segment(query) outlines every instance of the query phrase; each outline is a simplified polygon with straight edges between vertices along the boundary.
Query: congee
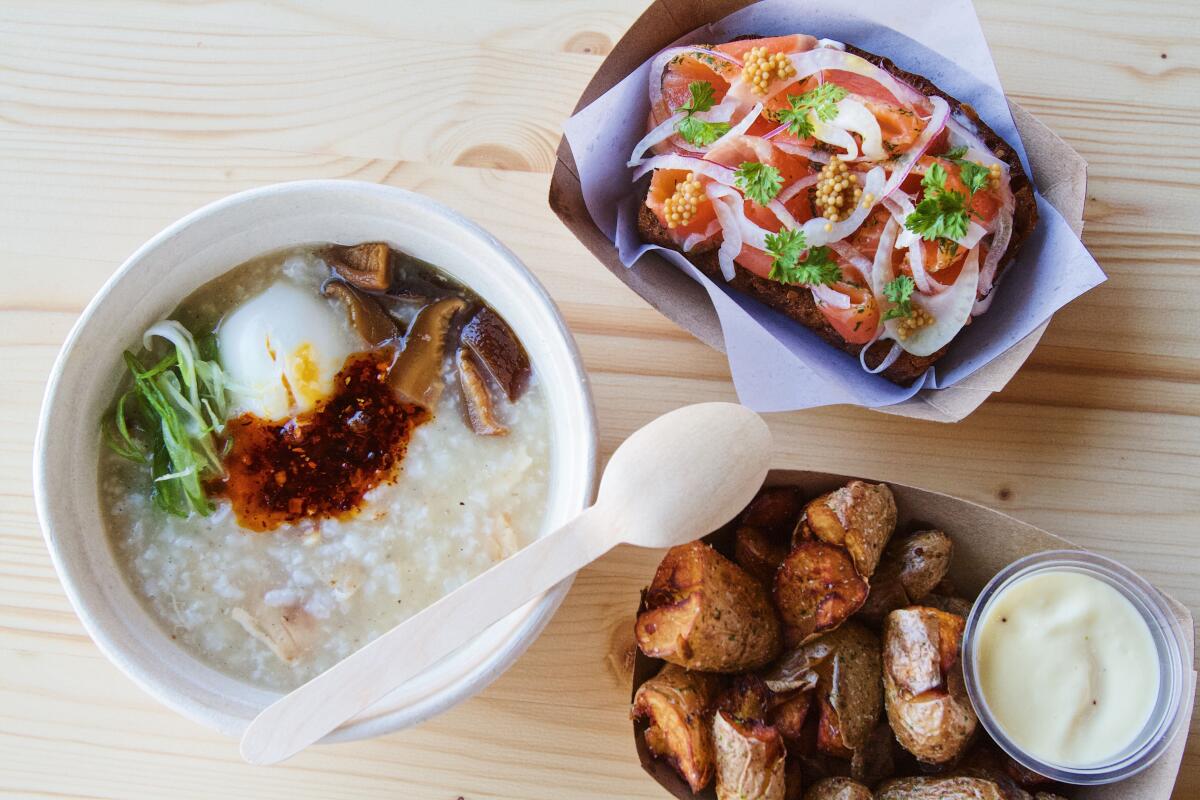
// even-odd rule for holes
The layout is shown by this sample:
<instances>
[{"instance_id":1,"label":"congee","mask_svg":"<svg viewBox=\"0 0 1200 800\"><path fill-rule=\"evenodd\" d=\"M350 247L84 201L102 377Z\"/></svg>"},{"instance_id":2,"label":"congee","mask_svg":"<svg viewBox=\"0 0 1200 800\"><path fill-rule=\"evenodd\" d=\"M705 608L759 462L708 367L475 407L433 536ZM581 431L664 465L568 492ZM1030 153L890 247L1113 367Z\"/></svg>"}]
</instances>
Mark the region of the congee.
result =
<instances>
[{"instance_id":1,"label":"congee","mask_svg":"<svg viewBox=\"0 0 1200 800\"><path fill-rule=\"evenodd\" d=\"M281 691L294 688L538 536L544 518L550 462L546 403L523 347L503 319L467 288L452 281L436 268L379 243L296 248L247 262L195 292L124 355L126 374L101 427L107 444L100 457L100 498L111 543L132 588L170 637L218 669L241 680Z\"/></svg>"}]
</instances>

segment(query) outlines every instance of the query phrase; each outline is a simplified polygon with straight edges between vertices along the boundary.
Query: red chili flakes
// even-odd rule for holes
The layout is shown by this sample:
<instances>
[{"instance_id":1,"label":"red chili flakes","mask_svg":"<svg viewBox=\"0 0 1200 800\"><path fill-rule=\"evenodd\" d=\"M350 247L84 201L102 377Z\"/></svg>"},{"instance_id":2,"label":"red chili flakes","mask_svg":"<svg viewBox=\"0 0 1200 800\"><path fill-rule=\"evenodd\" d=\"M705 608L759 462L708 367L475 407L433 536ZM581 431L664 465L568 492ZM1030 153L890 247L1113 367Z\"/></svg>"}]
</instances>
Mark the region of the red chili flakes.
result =
<instances>
[{"instance_id":1,"label":"red chili flakes","mask_svg":"<svg viewBox=\"0 0 1200 800\"><path fill-rule=\"evenodd\" d=\"M233 445L225 461L227 476L211 489L229 498L241 526L261 533L305 518L348 517L360 511L365 493L381 483L391 481L406 451L412 431L431 417L423 408L399 402L385 380L394 354L387 349L350 357L335 379L335 392L313 410L281 423L267 422L247 413L228 423Z\"/></svg>"}]
</instances>

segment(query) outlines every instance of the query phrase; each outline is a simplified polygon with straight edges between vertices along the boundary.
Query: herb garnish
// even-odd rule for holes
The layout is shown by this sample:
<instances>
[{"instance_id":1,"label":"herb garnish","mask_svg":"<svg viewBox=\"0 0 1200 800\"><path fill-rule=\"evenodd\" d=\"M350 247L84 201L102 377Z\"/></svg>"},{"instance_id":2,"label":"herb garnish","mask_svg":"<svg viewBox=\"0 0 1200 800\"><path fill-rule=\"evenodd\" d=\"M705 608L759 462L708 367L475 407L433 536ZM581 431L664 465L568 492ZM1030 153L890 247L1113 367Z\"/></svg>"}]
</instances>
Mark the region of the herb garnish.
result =
<instances>
[{"instance_id":1,"label":"herb garnish","mask_svg":"<svg viewBox=\"0 0 1200 800\"><path fill-rule=\"evenodd\" d=\"M677 125L678 132L688 143L702 147L710 145L730 130L730 124L726 122L710 122L696 118L694 114L710 110L714 104L714 90L712 84L706 81L689 82L690 99L677 109L675 113L684 112L685 116Z\"/></svg>"},{"instance_id":2,"label":"herb garnish","mask_svg":"<svg viewBox=\"0 0 1200 800\"><path fill-rule=\"evenodd\" d=\"M946 188L947 173L940 164L935 163L927 171L922 181L924 196L904 222L905 228L920 235L925 240L949 239L954 240L965 236L969 227L967 195Z\"/></svg>"},{"instance_id":3,"label":"herb garnish","mask_svg":"<svg viewBox=\"0 0 1200 800\"><path fill-rule=\"evenodd\" d=\"M814 127L808 113L813 112L820 121L829 122L837 116L837 104L849 94L845 88L833 83L823 83L811 91L798 95L792 95L788 97L790 108L778 110L775 114L779 121L788 125L788 131L799 138L808 138L814 135Z\"/></svg>"},{"instance_id":4,"label":"herb garnish","mask_svg":"<svg viewBox=\"0 0 1200 800\"><path fill-rule=\"evenodd\" d=\"M778 169L772 166L756 162L743 162L735 172L735 186L743 191L745 195L759 205L765 206L778 194L782 187L782 177Z\"/></svg>"},{"instance_id":5,"label":"herb garnish","mask_svg":"<svg viewBox=\"0 0 1200 800\"><path fill-rule=\"evenodd\" d=\"M884 296L895 305L883 314L883 320L908 317L912 314L911 296L915 289L915 284L912 278L906 275L901 275L884 285L883 290Z\"/></svg>"},{"instance_id":6,"label":"herb garnish","mask_svg":"<svg viewBox=\"0 0 1200 800\"><path fill-rule=\"evenodd\" d=\"M769 278L782 283L812 285L833 283L842 280L842 272L832 258L830 249L826 247L808 247L804 232L798 229L782 230L777 234L768 234L765 238L768 253L773 257ZM799 256L807 249L805 256L802 261Z\"/></svg>"}]
</instances>

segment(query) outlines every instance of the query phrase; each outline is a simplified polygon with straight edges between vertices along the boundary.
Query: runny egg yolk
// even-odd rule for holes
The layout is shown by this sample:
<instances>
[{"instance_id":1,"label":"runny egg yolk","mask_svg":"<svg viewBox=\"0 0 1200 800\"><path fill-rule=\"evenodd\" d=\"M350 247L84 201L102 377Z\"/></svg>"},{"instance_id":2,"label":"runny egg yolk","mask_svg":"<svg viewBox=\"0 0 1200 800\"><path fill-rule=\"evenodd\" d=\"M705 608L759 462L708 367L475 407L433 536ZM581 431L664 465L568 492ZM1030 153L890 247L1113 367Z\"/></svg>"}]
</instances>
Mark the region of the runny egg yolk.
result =
<instances>
[{"instance_id":1,"label":"runny egg yolk","mask_svg":"<svg viewBox=\"0 0 1200 800\"><path fill-rule=\"evenodd\" d=\"M365 345L353 331L339 309L315 291L287 281L279 281L240 305L223 320L217 332L220 361L232 385L231 391L235 413L249 412L265 420L277 420L308 411L332 393L334 376L352 353L363 350Z\"/></svg>"}]
</instances>

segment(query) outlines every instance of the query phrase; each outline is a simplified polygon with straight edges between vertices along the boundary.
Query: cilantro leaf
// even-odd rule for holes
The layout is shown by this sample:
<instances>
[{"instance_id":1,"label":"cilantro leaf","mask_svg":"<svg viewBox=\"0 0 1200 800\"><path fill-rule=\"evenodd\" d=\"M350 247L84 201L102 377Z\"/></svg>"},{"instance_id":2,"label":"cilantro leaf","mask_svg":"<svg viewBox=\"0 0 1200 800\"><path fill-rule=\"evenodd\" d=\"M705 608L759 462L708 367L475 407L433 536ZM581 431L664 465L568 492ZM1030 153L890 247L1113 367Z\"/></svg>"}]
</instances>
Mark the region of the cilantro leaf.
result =
<instances>
[{"instance_id":1,"label":"cilantro leaf","mask_svg":"<svg viewBox=\"0 0 1200 800\"><path fill-rule=\"evenodd\" d=\"M990 180L990 170L982 165L968 161L962 161L960 164L960 174L964 183L972 195L986 187Z\"/></svg>"},{"instance_id":2,"label":"cilantro leaf","mask_svg":"<svg viewBox=\"0 0 1200 800\"><path fill-rule=\"evenodd\" d=\"M799 229L785 229L776 234L766 234L765 239L767 253L773 257L772 267L770 273L770 277L775 280L783 280L775 273L794 267L800 255L807 247L807 240L804 231Z\"/></svg>"},{"instance_id":3,"label":"cilantro leaf","mask_svg":"<svg viewBox=\"0 0 1200 800\"><path fill-rule=\"evenodd\" d=\"M964 145L951 148L944 154L941 157L951 161L958 161L963 159L969 149Z\"/></svg>"},{"instance_id":4,"label":"cilantro leaf","mask_svg":"<svg viewBox=\"0 0 1200 800\"><path fill-rule=\"evenodd\" d=\"M689 115L678 123L677 130L684 139L691 144L704 147L712 144L728 132L731 127L729 123L721 122L708 122Z\"/></svg>"},{"instance_id":5,"label":"cilantro leaf","mask_svg":"<svg viewBox=\"0 0 1200 800\"><path fill-rule=\"evenodd\" d=\"M906 275L901 275L884 285L883 293L886 298L895 305L884 313L883 320L908 317L912 314L911 297L915 289L915 284L912 278Z\"/></svg>"},{"instance_id":6,"label":"cilantro leaf","mask_svg":"<svg viewBox=\"0 0 1200 800\"><path fill-rule=\"evenodd\" d=\"M710 122L696 118L693 114L710 110L714 104L714 88L708 81L694 81L689 84L690 99L677 109L675 113L684 112L685 116L676 126L679 133L687 142L693 145L704 147L712 144L730 130L731 125L727 122Z\"/></svg>"},{"instance_id":7,"label":"cilantro leaf","mask_svg":"<svg viewBox=\"0 0 1200 800\"><path fill-rule=\"evenodd\" d=\"M689 82L690 99L675 111L684 111L691 114L710 110L714 104L714 89L711 83L704 81Z\"/></svg>"},{"instance_id":8,"label":"cilantro leaf","mask_svg":"<svg viewBox=\"0 0 1200 800\"><path fill-rule=\"evenodd\" d=\"M782 177L778 169L772 166L756 162L743 162L735 172L735 186L743 191L745 195L759 205L766 205L778 194L782 187Z\"/></svg>"},{"instance_id":9,"label":"cilantro leaf","mask_svg":"<svg viewBox=\"0 0 1200 800\"><path fill-rule=\"evenodd\" d=\"M842 279L842 272L832 257L830 248L824 247L814 247L808 249L803 260L799 259L799 253L806 244L802 230L780 232L780 236L798 234L798 236L789 236L791 243L785 243L781 254L772 240L778 238L771 235L767 236L768 252L776 256L769 274L769 278L786 284L813 285L834 283Z\"/></svg>"},{"instance_id":10,"label":"cilantro leaf","mask_svg":"<svg viewBox=\"0 0 1200 800\"><path fill-rule=\"evenodd\" d=\"M962 193L946 189L947 173L940 164L935 163L928 170L922 180L924 196L904 221L905 228L920 235L924 240L931 241L939 239L959 239L965 236L969 227L967 196Z\"/></svg>"},{"instance_id":11,"label":"cilantro leaf","mask_svg":"<svg viewBox=\"0 0 1200 800\"><path fill-rule=\"evenodd\" d=\"M789 108L781 109L775 113L780 122L787 124L789 132L800 138L809 138L814 134L814 127L808 113L812 112L820 121L829 122L837 116L837 104L849 94L846 89L834 83L825 83L806 93L788 96Z\"/></svg>"}]
</instances>

